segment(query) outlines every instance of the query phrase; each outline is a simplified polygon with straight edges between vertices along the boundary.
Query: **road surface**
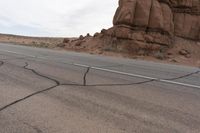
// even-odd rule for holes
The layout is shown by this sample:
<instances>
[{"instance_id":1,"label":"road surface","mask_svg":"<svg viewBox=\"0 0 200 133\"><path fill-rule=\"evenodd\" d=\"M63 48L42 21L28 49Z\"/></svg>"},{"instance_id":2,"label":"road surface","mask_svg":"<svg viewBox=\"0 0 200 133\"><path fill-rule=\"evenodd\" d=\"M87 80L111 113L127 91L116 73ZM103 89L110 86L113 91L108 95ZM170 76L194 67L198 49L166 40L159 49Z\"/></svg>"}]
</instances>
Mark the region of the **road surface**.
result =
<instances>
[{"instance_id":1,"label":"road surface","mask_svg":"<svg viewBox=\"0 0 200 133\"><path fill-rule=\"evenodd\" d=\"M13 45L0 43L0 133L200 133L200 75L199 68L164 64L136 60L108 57L92 55L80 53L44 49Z\"/></svg>"}]
</instances>

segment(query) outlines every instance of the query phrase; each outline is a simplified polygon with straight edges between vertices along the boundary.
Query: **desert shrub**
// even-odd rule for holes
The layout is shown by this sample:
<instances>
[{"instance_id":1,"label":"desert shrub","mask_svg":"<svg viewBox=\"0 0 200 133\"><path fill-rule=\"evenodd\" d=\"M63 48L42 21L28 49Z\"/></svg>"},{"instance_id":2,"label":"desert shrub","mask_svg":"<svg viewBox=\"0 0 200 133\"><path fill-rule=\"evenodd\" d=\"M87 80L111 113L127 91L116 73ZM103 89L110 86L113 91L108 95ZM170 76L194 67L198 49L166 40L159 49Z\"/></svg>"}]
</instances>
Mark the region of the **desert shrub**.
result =
<instances>
[{"instance_id":1,"label":"desert shrub","mask_svg":"<svg viewBox=\"0 0 200 133\"><path fill-rule=\"evenodd\" d=\"M63 38L63 43L69 43L70 41L70 39L66 38L64 40Z\"/></svg>"},{"instance_id":2,"label":"desert shrub","mask_svg":"<svg viewBox=\"0 0 200 133\"><path fill-rule=\"evenodd\" d=\"M55 46L60 47L62 48L66 46L65 45L64 43L60 43Z\"/></svg>"}]
</instances>

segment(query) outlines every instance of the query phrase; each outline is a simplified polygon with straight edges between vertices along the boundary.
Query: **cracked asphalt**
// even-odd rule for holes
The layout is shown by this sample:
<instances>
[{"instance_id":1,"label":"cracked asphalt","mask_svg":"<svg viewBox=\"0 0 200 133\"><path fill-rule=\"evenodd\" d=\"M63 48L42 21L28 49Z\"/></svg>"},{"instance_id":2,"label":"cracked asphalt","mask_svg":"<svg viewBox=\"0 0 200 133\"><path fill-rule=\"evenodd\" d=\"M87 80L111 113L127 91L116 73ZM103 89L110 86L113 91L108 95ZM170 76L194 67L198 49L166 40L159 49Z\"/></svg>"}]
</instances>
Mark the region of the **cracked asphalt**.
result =
<instances>
[{"instance_id":1,"label":"cracked asphalt","mask_svg":"<svg viewBox=\"0 0 200 133\"><path fill-rule=\"evenodd\" d=\"M92 69L92 67L83 67L70 65L69 62L104 68L108 68L113 70L136 74L169 80L193 85L200 86L200 75L199 68L163 64L134 60L107 57L70 52L35 48L6 44L0 44L0 133L200 133L200 91L198 88L186 87L178 85L164 83L154 80L144 79L97 70Z\"/></svg>"}]
</instances>

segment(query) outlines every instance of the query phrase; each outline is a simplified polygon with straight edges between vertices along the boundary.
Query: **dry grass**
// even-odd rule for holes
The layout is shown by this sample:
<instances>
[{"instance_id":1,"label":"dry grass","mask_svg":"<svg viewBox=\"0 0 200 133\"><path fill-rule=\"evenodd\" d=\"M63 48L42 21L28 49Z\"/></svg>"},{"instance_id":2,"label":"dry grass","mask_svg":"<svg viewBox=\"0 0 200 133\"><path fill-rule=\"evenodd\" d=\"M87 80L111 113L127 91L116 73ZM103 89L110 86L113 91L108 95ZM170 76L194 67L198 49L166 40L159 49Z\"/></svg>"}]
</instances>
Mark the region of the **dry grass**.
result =
<instances>
[{"instance_id":1,"label":"dry grass","mask_svg":"<svg viewBox=\"0 0 200 133\"><path fill-rule=\"evenodd\" d=\"M29 46L39 47L48 48L53 48L57 47L62 43L64 38L59 38L43 37L32 37L20 36L14 35L0 34L0 42L9 43L24 45Z\"/></svg>"}]
</instances>

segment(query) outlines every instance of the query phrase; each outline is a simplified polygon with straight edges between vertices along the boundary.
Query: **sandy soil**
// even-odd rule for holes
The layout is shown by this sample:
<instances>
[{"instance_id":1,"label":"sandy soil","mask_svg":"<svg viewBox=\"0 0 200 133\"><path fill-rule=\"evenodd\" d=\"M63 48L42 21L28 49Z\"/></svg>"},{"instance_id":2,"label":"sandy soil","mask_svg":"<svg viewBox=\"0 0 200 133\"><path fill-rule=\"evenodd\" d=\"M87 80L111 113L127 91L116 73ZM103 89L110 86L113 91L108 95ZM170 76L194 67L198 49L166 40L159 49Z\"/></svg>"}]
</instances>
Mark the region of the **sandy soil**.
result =
<instances>
[{"instance_id":1,"label":"sandy soil","mask_svg":"<svg viewBox=\"0 0 200 133\"><path fill-rule=\"evenodd\" d=\"M10 43L24 45L31 46L40 47L49 48L53 48L57 47L62 43L64 38L59 38L43 37L30 37L22 36L12 35L4 34L0 34L0 42Z\"/></svg>"},{"instance_id":2,"label":"sandy soil","mask_svg":"<svg viewBox=\"0 0 200 133\"><path fill-rule=\"evenodd\" d=\"M135 54L130 50L127 50L127 49L125 45L127 45L126 42L120 41L122 42L118 42L118 44L113 43L113 39L111 42L110 39L95 38L90 36L91 37L85 37L80 39L80 37L65 44L64 49L73 51L82 52L86 52L92 54L97 54L111 56L129 58L144 60L148 60L150 61L166 63L191 66L200 67L200 42L193 41L191 40L187 40L180 38L176 38L175 41L175 47L171 48L165 52L158 52L152 53L148 55L148 54L144 53L140 54L141 55ZM134 44L130 44L134 47L137 46ZM149 49L149 53L152 51L150 50Z\"/></svg>"},{"instance_id":3,"label":"sandy soil","mask_svg":"<svg viewBox=\"0 0 200 133\"><path fill-rule=\"evenodd\" d=\"M119 49L112 45L112 41L110 43L111 45L104 45L109 43L107 42L105 44L104 41L108 41L109 40L102 40L101 38L95 39L91 36L82 37L84 36L82 36L78 38L67 38L65 39L65 43L63 43L64 38L60 38L40 37L29 37L13 35L0 34L0 42L17 44L22 45L30 46L47 48L54 49L63 49L71 51L84 52L92 54L96 54L110 56L129 58L159 62L165 63L176 64L200 67L200 42L196 42L191 40L185 40L180 38L176 38L176 45L165 53L156 53L152 56L153 55L136 55Z\"/></svg>"}]
</instances>

